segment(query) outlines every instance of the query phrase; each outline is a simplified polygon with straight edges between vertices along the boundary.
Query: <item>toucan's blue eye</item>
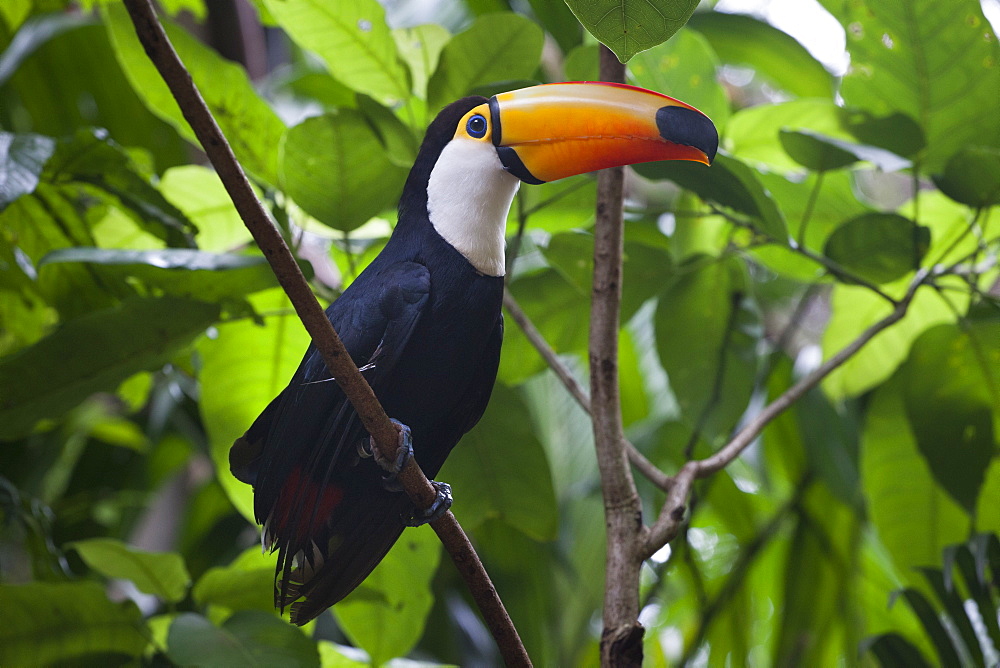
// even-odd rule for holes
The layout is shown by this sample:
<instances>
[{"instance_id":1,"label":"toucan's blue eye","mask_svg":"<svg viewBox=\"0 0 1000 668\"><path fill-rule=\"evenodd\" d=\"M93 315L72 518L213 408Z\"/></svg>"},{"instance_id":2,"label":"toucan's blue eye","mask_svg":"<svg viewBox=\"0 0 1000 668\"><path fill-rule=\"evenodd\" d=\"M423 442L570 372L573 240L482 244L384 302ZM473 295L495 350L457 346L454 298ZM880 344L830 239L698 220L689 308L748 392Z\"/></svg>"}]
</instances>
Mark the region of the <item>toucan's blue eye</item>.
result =
<instances>
[{"instance_id":1,"label":"toucan's blue eye","mask_svg":"<svg viewBox=\"0 0 1000 668\"><path fill-rule=\"evenodd\" d=\"M487 122L484 116L480 114L472 115L467 122L467 131L469 135L475 138L482 138L486 135L487 129Z\"/></svg>"}]
</instances>

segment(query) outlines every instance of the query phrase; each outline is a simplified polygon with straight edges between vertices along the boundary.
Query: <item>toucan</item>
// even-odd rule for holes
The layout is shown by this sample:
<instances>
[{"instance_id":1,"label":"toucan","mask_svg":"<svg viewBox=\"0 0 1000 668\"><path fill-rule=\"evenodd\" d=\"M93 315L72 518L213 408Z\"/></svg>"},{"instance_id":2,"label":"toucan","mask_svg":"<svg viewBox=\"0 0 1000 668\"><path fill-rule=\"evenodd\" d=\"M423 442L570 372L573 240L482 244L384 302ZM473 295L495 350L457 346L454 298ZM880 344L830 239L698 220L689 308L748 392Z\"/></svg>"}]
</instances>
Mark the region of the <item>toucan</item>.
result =
<instances>
[{"instance_id":1,"label":"toucan","mask_svg":"<svg viewBox=\"0 0 1000 668\"><path fill-rule=\"evenodd\" d=\"M325 312L390 417L397 421L403 453L410 451L427 475L435 477L453 446L482 418L497 375L503 332L502 300L505 268L505 221L520 183L538 184L608 167L656 160L689 160L710 164L716 153L719 135L710 119L690 105L658 93L631 86L605 83L555 83L529 87L491 97L467 96L445 107L430 124L398 203L398 221L383 250ZM254 488L254 514L262 527L262 546L278 553L275 581L275 607L290 607L291 623L302 625L348 595L375 568L407 526L432 518L415 512L410 499L393 484L392 472L404 462L386 462L373 454L370 437L312 345L286 388L268 405L230 450L231 473ZM439 501L431 511L439 514L451 504L448 488L438 483Z\"/></svg>"}]
</instances>

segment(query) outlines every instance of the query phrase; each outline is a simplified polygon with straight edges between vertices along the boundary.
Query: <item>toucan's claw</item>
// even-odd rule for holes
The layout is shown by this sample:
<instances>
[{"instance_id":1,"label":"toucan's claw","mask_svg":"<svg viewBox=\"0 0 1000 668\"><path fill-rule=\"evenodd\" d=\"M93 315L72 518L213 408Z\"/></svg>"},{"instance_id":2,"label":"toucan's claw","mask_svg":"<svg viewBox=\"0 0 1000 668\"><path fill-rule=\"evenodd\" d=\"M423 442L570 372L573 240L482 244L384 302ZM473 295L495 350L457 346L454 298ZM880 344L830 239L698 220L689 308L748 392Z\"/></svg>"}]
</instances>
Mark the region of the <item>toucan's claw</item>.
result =
<instances>
[{"instance_id":1,"label":"toucan's claw","mask_svg":"<svg viewBox=\"0 0 1000 668\"><path fill-rule=\"evenodd\" d=\"M407 526L414 527L435 521L443 516L450 508L453 502L452 490L449 484L432 480L430 483L435 488L436 494L435 499L430 506L424 509L415 509L411 517L406 520Z\"/></svg>"},{"instance_id":2,"label":"toucan's claw","mask_svg":"<svg viewBox=\"0 0 1000 668\"><path fill-rule=\"evenodd\" d=\"M376 462L388 475L383 477L383 486L390 491L400 491L401 487L397 478L400 472L413 455L413 445L410 427L394 419L390 420L398 432L397 450L395 458L391 460L383 456L373 437L370 437L370 446Z\"/></svg>"}]
</instances>

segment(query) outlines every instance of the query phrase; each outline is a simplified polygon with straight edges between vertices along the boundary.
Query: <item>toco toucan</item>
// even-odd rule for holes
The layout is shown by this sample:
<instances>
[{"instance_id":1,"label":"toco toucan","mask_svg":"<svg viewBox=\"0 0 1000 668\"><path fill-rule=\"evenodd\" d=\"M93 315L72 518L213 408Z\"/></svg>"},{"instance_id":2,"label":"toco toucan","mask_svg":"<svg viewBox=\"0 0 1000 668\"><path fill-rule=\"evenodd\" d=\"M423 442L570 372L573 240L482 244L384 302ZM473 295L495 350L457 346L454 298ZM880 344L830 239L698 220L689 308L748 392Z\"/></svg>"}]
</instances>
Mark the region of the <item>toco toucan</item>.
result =
<instances>
[{"instance_id":1,"label":"toco toucan","mask_svg":"<svg viewBox=\"0 0 1000 668\"><path fill-rule=\"evenodd\" d=\"M612 166L668 159L690 160L710 164L717 150L718 134L710 119L693 107L664 95L631 86L595 83L559 83L535 86L490 97L466 97L445 107L429 126L399 201L397 225L383 250L325 312L389 415L408 427L400 432L411 437L413 455L428 476L434 476L460 438L478 422L489 400L498 369L503 328L505 220L520 182L537 184ZM406 494L393 488L372 452L368 434L312 345L286 388L271 402L230 450L232 474L255 489L254 509L265 549L278 550L274 605L291 607L291 622L302 625L347 595L374 569L400 535L415 511Z\"/></svg>"}]
</instances>

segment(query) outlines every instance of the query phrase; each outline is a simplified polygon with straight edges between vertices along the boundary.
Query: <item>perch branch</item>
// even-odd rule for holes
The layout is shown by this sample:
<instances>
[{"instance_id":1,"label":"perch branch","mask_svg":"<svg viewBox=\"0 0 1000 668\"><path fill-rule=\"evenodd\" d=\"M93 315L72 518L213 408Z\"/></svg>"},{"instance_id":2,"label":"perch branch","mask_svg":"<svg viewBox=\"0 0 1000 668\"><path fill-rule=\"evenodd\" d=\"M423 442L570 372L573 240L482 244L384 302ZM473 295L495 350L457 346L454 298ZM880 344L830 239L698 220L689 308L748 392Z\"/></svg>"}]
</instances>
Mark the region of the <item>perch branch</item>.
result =
<instances>
[{"instance_id":1,"label":"perch branch","mask_svg":"<svg viewBox=\"0 0 1000 668\"><path fill-rule=\"evenodd\" d=\"M379 448L393 459L397 444L397 434L373 392L352 360L308 285L285 242L254 193L246 176L189 74L166 35L149 0L124 0L140 41L177 101L180 108L217 172L241 217L264 254L333 376L352 404L367 431L374 437ZM452 514L448 512L432 525L466 582L508 665L530 665L530 660L502 603L466 536ZM435 498L435 491L412 458L399 476L402 486L418 508L427 508Z\"/></svg>"}]
</instances>

